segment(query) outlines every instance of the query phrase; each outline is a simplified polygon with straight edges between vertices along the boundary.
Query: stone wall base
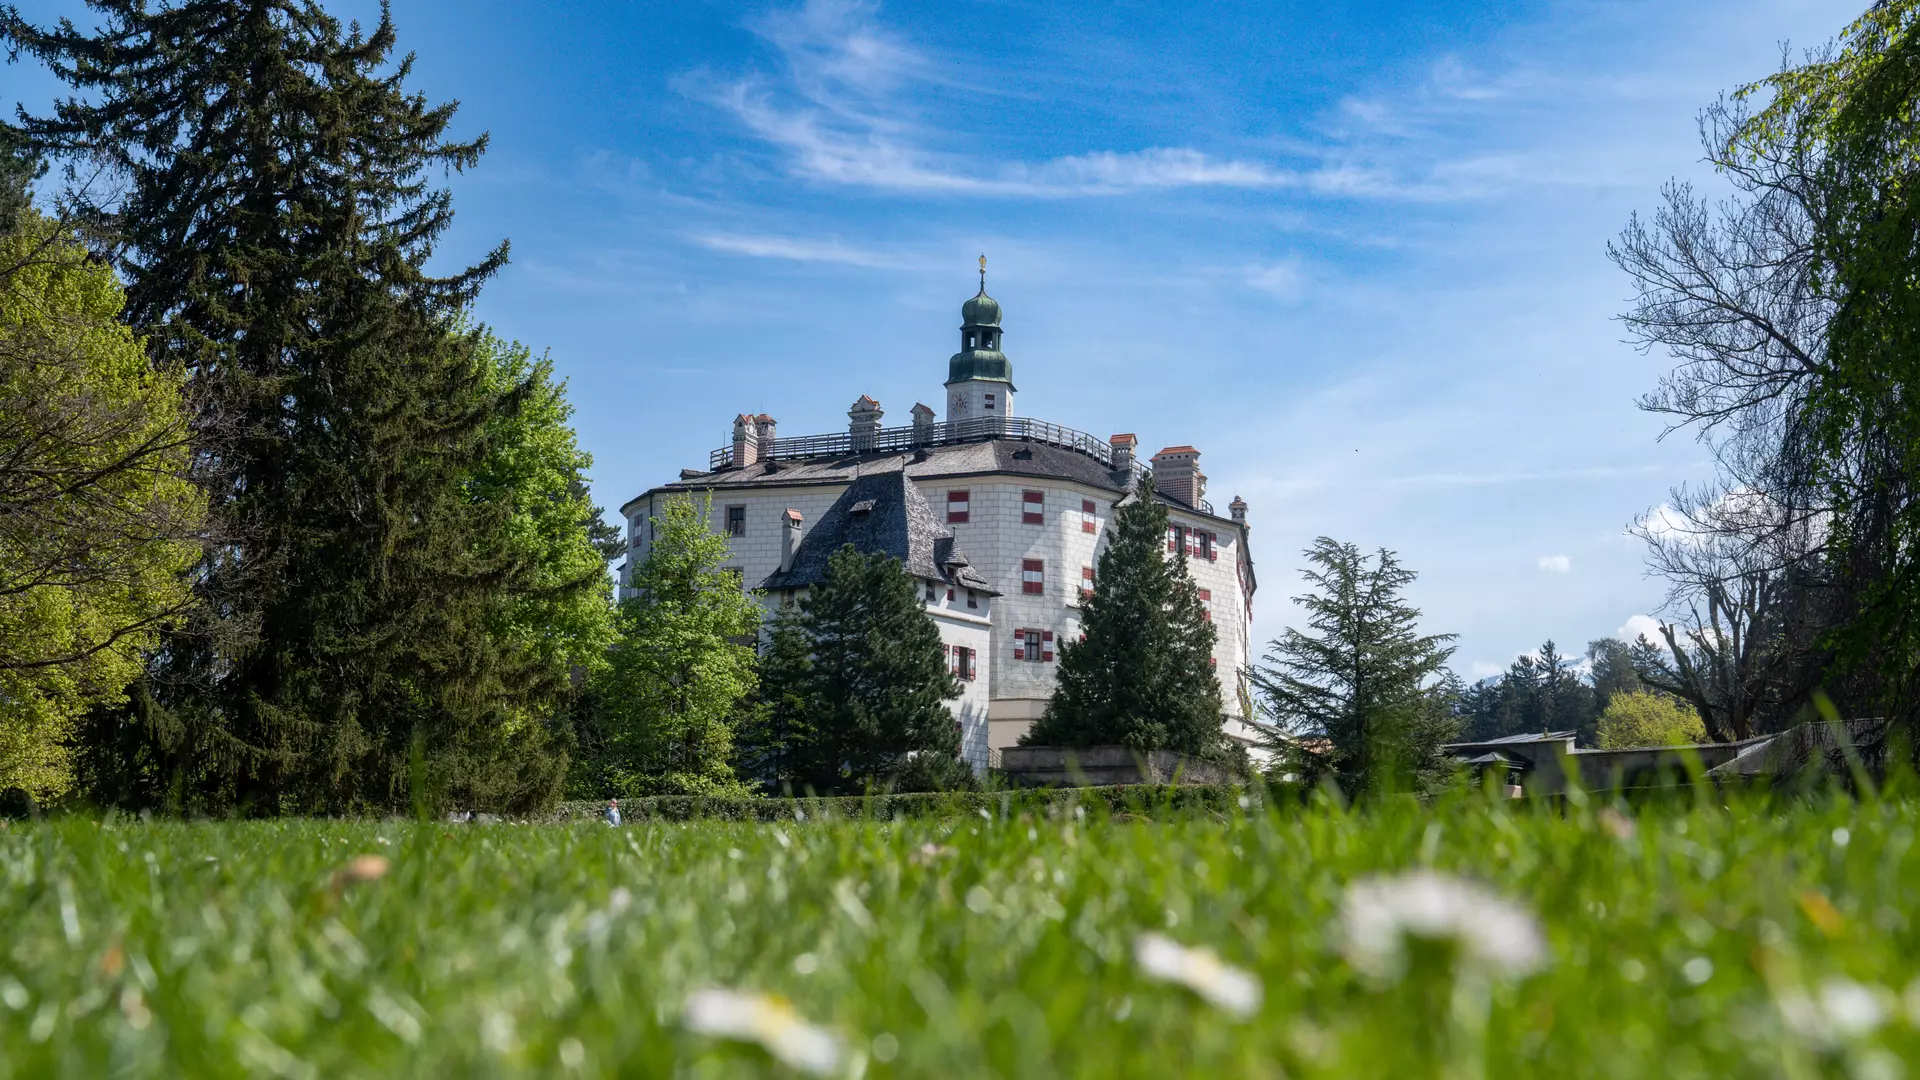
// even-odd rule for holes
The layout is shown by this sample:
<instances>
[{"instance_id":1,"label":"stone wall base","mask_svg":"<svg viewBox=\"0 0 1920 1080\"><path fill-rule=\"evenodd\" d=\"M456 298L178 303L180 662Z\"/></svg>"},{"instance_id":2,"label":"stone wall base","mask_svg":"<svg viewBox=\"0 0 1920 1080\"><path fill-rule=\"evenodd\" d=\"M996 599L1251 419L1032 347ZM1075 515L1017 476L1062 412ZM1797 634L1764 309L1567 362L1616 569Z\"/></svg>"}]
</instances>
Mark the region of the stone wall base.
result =
<instances>
[{"instance_id":1,"label":"stone wall base","mask_svg":"<svg viewBox=\"0 0 1920 1080\"><path fill-rule=\"evenodd\" d=\"M1221 784L1236 782L1239 778L1223 764L1199 760L1165 750L1141 753L1120 745L1077 748L1047 747L1008 747L1000 750L998 766L1013 785L1021 787L1060 787L1166 783Z\"/></svg>"}]
</instances>

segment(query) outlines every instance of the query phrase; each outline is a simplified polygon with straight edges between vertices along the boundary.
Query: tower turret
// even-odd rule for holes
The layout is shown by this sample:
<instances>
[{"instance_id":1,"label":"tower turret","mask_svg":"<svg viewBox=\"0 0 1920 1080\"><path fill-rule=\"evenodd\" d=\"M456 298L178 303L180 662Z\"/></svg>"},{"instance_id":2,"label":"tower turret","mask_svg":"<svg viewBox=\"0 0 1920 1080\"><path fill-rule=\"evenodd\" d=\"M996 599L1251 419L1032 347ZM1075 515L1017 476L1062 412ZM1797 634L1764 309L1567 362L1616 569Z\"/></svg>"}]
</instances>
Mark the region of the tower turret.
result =
<instances>
[{"instance_id":1,"label":"tower turret","mask_svg":"<svg viewBox=\"0 0 1920 1080\"><path fill-rule=\"evenodd\" d=\"M961 350L950 358L947 391L947 421L952 422L1002 418L1012 415L1012 399L1015 388L1012 382L1010 361L1000 350L1002 329L1000 304L985 293L984 282L986 260L983 254L980 258L980 287L978 293L962 305Z\"/></svg>"}]
</instances>

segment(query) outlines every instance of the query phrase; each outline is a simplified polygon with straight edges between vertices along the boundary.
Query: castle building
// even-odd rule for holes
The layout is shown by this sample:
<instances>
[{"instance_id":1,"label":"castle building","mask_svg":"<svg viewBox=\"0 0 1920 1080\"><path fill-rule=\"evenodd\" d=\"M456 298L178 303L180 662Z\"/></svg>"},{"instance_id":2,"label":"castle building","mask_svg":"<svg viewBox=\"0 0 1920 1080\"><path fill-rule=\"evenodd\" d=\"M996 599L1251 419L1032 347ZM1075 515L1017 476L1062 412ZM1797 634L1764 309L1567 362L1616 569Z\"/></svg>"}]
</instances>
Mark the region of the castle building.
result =
<instances>
[{"instance_id":1,"label":"castle building","mask_svg":"<svg viewBox=\"0 0 1920 1080\"><path fill-rule=\"evenodd\" d=\"M1105 439L1014 413L1012 363L1002 351L1002 308L984 289L984 258L980 291L962 305L961 348L949 359L944 422L924 403L912 407L910 425L885 427L882 404L863 394L852 404L844 433L780 437L772 416L740 414L733 422L730 444L711 451L706 469L690 469L624 504L630 555L620 574L625 596L629 569L646 559L654 519L672 496L711 497L711 525L730 539L730 566L769 609L792 603L823 575L827 557L844 544L893 555L918 582L964 692L953 705L966 759L982 769L1041 715L1053 690L1059 643L1080 635L1080 604L1089 591L1116 507L1133 497L1147 464L1137 460L1135 435L1117 434ZM1236 496L1222 517L1207 500L1198 449L1175 444L1151 457L1157 497L1169 510L1168 557L1186 559L1219 637L1211 660L1222 685L1226 732L1251 742L1245 672L1252 660L1250 630L1256 579L1247 544L1247 505Z\"/></svg>"}]
</instances>

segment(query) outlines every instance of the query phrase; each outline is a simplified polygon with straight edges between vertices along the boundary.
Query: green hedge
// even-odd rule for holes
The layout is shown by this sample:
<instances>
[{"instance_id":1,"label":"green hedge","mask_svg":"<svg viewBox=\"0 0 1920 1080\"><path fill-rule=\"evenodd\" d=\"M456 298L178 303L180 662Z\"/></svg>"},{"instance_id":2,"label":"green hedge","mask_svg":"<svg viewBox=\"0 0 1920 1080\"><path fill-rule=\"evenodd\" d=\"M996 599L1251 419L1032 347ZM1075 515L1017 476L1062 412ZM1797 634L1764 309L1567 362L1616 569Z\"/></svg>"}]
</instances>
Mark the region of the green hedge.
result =
<instances>
[{"instance_id":1,"label":"green hedge","mask_svg":"<svg viewBox=\"0 0 1920 1080\"><path fill-rule=\"evenodd\" d=\"M625 822L710 820L771 822L815 820L825 818L888 820L985 814L1006 819L1024 814L1047 816L1071 812L1075 806L1112 814L1151 815L1203 813L1228 814L1258 805L1264 793L1254 788L1198 785L1119 785L1102 787L1010 790L994 792L933 793L813 798L710 798L694 796L663 796L622 800L621 809ZM606 801L576 801L561 802L546 819L562 823L601 819Z\"/></svg>"}]
</instances>

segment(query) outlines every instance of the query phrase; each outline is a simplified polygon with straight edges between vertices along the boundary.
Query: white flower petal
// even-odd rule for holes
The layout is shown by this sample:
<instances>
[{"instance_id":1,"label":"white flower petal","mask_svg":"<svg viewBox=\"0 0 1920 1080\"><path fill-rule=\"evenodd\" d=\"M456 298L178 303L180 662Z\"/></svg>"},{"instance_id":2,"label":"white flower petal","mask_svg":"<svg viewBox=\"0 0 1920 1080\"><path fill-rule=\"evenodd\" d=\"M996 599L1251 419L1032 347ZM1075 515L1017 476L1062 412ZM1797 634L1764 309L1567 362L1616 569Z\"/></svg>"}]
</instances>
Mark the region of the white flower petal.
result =
<instances>
[{"instance_id":1,"label":"white flower petal","mask_svg":"<svg viewBox=\"0 0 1920 1080\"><path fill-rule=\"evenodd\" d=\"M1545 965L1547 949L1538 923L1531 913L1483 887L1469 881L1423 870L1397 876L1365 878L1349 887L1341 915L1342 946L1349 963L1363 972L1379 977L1396 977L1405 965L1405 938L1457 941L1465 961L1490 974L1519 978Z\"/></svg>"},{"instance_id":2,"label":"white flower petal","mask_svg":"<svg viewBox=\"0 0 1920 1080\"><path fill-rule=\"evenodd\" d=\"M1184 985L1216 1007L1237 1017L1247 1017L1257 1011L1263 997L1263 988L1258 978L1248 972L1224 963L1210 949L1185 947L1160 934L1147 932L1135 940L1135 960L1144 972L1155 978Z\"/></svg>"},{"instance_id":3,"label":"white flower petal","mask_svg":"<svg viewBox=\"0 0 1920 1080\"><path fill-rule=\"evenodd\" d=\"M817 1075L830 1075L838 1069L842 1052L839 1039L827 1030L802 1020L784 1000L763 995L716 988L696 991L687 1000L684 1013L684 1026L696 1033L758 1044L787 1066Z\"/></svg>"}]
</instances>

